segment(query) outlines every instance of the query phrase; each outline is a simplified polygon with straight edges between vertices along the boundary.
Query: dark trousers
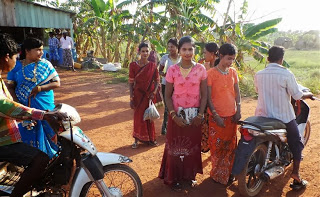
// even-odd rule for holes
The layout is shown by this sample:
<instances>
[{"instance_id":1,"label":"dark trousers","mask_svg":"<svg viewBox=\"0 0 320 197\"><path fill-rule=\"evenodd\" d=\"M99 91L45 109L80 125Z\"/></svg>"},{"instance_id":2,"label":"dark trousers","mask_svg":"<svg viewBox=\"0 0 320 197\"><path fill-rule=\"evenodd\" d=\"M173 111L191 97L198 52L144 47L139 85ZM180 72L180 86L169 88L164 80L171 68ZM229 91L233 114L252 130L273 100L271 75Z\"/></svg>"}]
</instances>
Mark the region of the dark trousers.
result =
<instances>
[{"instance_id":1,"label":"dark trousers","mask_svg":"<svg viewBox=\"0 0 320 197\"><path fill-rule=\"evenodd\" d=\"M162 129L161 133L164 134L166 133L167 124L168 120L168 111L165 101L165 85L163 84L161 84L161 87L163 98L164 103L165 107L163 119Z\"/></svg>"},{"instance_id":2,"label":"dark trousers","mask_svg":"<svg viewBox=\"0 0 320 197\"><path fill-rule=\"evenodd\" d=\"M301 161L302 156L302 151L304 147L297 125L296 121L294 120L293 120L288 123L285 124L287 128L287 139L289 147L293 155L294 160L299 161Z\"/></svg>"}]
</instances>

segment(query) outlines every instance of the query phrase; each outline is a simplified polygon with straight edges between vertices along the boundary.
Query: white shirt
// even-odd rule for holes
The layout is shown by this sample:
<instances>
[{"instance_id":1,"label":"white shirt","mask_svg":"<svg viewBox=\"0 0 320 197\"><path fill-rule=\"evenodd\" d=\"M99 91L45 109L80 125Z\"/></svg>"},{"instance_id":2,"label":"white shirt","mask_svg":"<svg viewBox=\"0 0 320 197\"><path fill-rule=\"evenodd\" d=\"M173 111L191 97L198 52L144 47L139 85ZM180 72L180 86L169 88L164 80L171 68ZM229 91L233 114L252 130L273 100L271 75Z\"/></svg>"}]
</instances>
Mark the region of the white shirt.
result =
<instances>
[{"instance_id":1,"label":"white shirt","mask_svg":"<svg viewBox=\"0 0 320 197\"><path fill-rule=\"evenodd\" d=\"M72 49L73 43L72 38L68 36L66 36L66 40L63 36L60 38L60 44L62 49Z\"/></svg>"},{"instance_id":2,"label":"white shirt","mask_svg":"<svg viewBox=\"0 0 320 197\"><path fill-rule=\"evenodd\" d=\"M167 54L163 56L162 57L160 60L160 65L164 66L163 73L166 73L169 67L173 65L178 63L180 60L181 59L179 55L176 62L174 62L169 58L169 54ZM165 77L162 77L162 82L160 82L164 85L166 84L166 80Z\"/></svg>"},{"instance_id":3,"label":"white shirt","mask_svg":"<svg viewBox=\"0 0 320 197\"><path fill-rule=\"evenodd\" d=\"M285 123L289 122L296 118L295 115L294 110L291 104L291 96L296 100L301 99L303 92L299 88L293 73L286 68L278 64L274 63L269 63L266 68L256 73L254 81L256 90L258 94L258 102L255 114L257 116L261 116L279 119Z\"/></svg>"}]
</instances>

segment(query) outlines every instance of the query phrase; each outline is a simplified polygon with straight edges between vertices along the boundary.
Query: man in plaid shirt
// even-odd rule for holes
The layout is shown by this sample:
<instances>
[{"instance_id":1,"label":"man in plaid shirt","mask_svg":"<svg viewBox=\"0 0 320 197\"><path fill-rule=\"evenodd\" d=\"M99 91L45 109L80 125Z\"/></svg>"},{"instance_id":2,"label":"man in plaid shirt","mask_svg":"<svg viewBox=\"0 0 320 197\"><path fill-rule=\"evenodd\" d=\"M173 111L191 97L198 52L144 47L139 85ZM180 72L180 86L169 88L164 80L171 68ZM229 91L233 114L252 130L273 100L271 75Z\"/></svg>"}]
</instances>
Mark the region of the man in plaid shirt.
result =
<instances>
[{"instance_id":1,"label":"man in plaid shirt","mask_svg":"<svg viewBox=\"0 0 320 197\"><path fill-rule=\"evenodd\" d=\"M50 32L49 35L50 37L48 41L49 47L49 60L52 64L52 65L56 67L58 65L58 61L60 58L58 53L59 41L55 36L53 32Z\"/></svg>"},{"instance_id":2,"label":"man in plaid shirt","mask_svg":"<svg viewBox=\"0 0 320 197\"><path fill-rule=\"evenodd\" d=\"M2 71L9 72L15 65L18 52L18 47L16 42L7 34L0 34L0 162L6 161L16 165L27 167L21 175L20 179L16 185L10 196L21 197L30 190L32 184L41 178L46 167L49 162L49 157L43 152L31 146L21 142L21 137L18 128L17 123L15 119L22 120L40 120L44 119L47 120L56 117L62 119L66 116L58 112L48 112L27 107L13 101L11 96L2 78L1 77Z\"/></svg>"}]
</instances>

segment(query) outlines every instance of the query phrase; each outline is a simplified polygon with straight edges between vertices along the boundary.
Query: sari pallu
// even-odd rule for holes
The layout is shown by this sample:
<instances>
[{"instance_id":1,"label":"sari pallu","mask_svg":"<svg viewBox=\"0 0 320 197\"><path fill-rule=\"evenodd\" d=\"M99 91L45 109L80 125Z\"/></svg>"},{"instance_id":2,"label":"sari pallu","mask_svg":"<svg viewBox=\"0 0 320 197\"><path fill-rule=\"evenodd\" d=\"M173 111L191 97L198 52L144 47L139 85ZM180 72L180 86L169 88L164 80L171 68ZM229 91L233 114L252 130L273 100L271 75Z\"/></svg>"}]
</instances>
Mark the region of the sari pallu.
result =
<instances>
[{"instance_id":1,"label":"sari pallu","mask_svg":"<svg viewBox=\"0 0 320 197\"><path fill-rule=\"evenodd\" d=\"M158 178L164 179L164 183L168 185L174 184L178 182L194 180L197 173L203 173L202 167L201 150L201 126L188 126L183 128L178 126L172 119L173 118L169 115L166 138L165 147L163 155L162 162Z\"/></svg>"},{"instance_id":2,"label":"sari pallu","mask_svg":"<svg viewBox=\"0 0 320 197\"><path fill-rule=\"evenodd\" d=\"M16 87L15 92L19 102L26 106L42 110L53 110L55 106L54 103L54 94L53 90L39 92L36 96L30 96L31 91L37 86L46 84L51 82L49 81L55 78L58 78L58 74L54 68L48 60L42 59L36 63L32 63L23 67L20 65L22 67L17 72L12 75L12 80L16 82ZM20 123L19 128L23 142L31 145L39 149L47 154L51 159L56 153L59 147L52 140L57 136L51 128L47 121L43 120L36 120L37 124L30 131ZM36 81L29 80L34 78L34 71L36 65ZM22 63L17 61L17 65Z\"/></svg>"},{"instance_id":3,"label":"sari pallu","mask_svg":"<svg viewBox=\"0 0 320 197\"><path fill-rule=\"evenodd\" d=\"M149 106L149 99L148 97L152 91L153 92L155 87L155 83L159 83L159 75L156 66L153 62L149 62L146 66L141 67L135 62L130 64L129 81L130 83L134 83L133 90L133 101L135 105L134 114L134 124L133 137L141 141L146 142L151 141L155 141L155 131L154 122L149 120L145 121L143 119L143 115L145 111ZM155 98L153 101L155 102Z\"/></svg>"},{"instance_id":4,"label":"sari pallu","mask_svg":"<svg viewBox=\"0 0 320 197\"><path fill-rule=\"evenodd\" d=\"M228 117L222 117L223 120L226 127L224 128L218 126L214 120L212 114L209 117L209 146L211 154L212 169L210 173L211 178L217 182L227 185L232 169L234 160L236 145L237 147L237 138L236 134L237 128L237 124L232 122L232 116Z\"/></svg>"}]
</instances>

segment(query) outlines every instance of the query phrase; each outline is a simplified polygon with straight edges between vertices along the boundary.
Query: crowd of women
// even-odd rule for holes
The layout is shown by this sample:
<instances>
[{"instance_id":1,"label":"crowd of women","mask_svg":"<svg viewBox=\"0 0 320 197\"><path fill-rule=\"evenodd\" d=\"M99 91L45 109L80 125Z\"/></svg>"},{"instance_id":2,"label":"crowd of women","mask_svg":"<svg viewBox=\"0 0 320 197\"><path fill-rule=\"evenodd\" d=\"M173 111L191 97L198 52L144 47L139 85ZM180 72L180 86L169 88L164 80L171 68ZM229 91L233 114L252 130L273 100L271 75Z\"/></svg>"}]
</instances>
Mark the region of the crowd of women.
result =
<instances>
[{"instance_id":1,"label":"crowd of women","mask_svg":"<svg viewBox=\"0 0 320 197\"><path fill-rule=\"evenodd\" d=\"M134 112L134 127L133 132L134 142L131 148L138 148L139 142L147 143L153 146L157 146L154 123L150 120L143 121L143 115L148 106L150 100L156 102L156 94L160 87L164 98L165 108L161 134L166 135L165 147L159 174L159 178L163 179L164 183L179 191L185 186L195 184L196 173L202 173L202 167L201 150L210 149L212 167L210 175L213 180L222 184L228 184L234 179L231 173L237 141L236 136L237 121L241 118L240 105L240 95L237 72L232 66L238 52L234 45L226 43L220 47L215 43L206 43L204 50L204 59L198 63L194 62L195 48L195 43L192 37L186 36L178 40L172 37L167 43L169 54L164 55L157 66L154 62L148 61L150 46L146 41L139 45L140 61L130 63L129 77L130 89L130 105ZM161 86L158 85L162 76Z\"/></svg>"}]
</instances>

